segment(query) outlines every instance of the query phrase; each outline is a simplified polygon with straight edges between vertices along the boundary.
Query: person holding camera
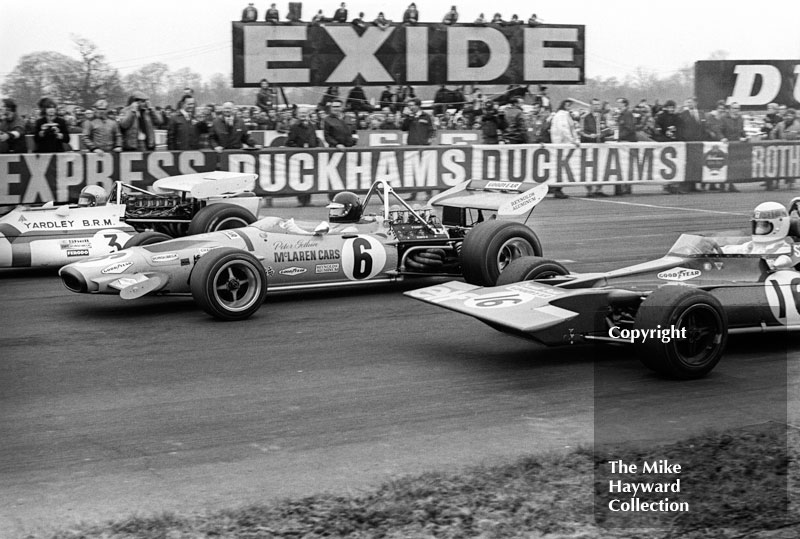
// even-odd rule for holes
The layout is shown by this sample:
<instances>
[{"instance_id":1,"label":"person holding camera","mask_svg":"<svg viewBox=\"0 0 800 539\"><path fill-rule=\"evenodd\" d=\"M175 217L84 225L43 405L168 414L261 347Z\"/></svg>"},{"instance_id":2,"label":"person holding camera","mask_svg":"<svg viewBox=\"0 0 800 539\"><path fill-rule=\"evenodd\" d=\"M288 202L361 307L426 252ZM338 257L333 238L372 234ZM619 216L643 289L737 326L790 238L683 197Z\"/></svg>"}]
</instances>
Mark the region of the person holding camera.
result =
<instances>
[{"instance_id":1,"label":"person holding camera","mask_svg":"<svg viewBox=\"0 0 800 539\"><path fill-rule=\"evenodd\" d=\"M144 93L136 91L129 97L127 106L122 110L118 121L122 132L123 142L123 151L151 151L155 149L155 128L163 124L161 115L150 106L149 98Z\"/></svg>"},{"instance_id":2,"label":"person holding camera","mask_svg":"<svg viewBox=\"0 0 800 539\"><path fill-rule=\"evenodd\" d=\"M69 130L66 121L62 118L57 116L57 108L55 102L49 99L44 99L39 103L41 112L40 118L36 121L34 135L35 153L54 153L66 151L65 144L69 145Z\"/></svg>"}]
</instances>

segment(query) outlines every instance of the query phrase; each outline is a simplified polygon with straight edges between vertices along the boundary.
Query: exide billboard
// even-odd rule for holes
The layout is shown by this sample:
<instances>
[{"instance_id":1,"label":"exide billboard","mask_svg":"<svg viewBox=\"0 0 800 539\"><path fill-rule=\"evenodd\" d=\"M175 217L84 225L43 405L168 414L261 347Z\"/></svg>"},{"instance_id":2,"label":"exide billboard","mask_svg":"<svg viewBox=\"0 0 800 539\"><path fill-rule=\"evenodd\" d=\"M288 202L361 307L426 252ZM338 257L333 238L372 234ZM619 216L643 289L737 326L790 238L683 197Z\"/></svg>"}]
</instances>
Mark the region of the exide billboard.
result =
<instances>
[{"instance_id":1,"label":"exide billboard","mask_svg":"<svg viewBox=\"0 0 800 539\"><path fill-rule=\"evenodd\" d=\"M392 25L384 30L375 26L358 28L350 24L327 23L323 25L251 23L233 22L233 81L235 87L257 87L261 79L266 78L272 85L310 86L352 85L358 81L365 85L413 84L418 85L453 84L584 84L585 52L585 27L581 25L541 25L537 27L460 24L455 25L423 24L412 26Z\"/></svg>"},{"instance_id":2,"label":"exide billboard","mask_svg":"<svg viewBox=\"0 0 800 539\"><path fill-rule=\"evenodd\" d=\"M800 59L796 60L745 60L701 61L695 62L695 91L698 98L698 104L701 109L713 109L718 100L724 100L729 104L733 102L739 103L744 109L765 109L766 105L773 102L795 108L800 107L800 87L797 83L800 73Z\"/></svg>"}]
</instances>

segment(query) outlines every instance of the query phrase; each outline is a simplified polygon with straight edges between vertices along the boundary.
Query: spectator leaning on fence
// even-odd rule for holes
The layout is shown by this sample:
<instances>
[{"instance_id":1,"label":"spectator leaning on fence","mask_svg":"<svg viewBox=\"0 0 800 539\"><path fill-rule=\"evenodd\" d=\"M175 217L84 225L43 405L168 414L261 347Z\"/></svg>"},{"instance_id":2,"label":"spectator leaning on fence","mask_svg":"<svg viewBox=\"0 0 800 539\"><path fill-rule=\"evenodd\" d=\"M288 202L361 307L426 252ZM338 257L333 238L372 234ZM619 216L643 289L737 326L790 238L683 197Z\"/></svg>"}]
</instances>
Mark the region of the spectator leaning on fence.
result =
<instances>
[{"instance_id":1,"label":"spectator leaning on fence","mask_svg":"<svg viewBox=\"0 0 800 539\"><path fill-rule=\"evenodd\" d=\"M795 109L791 108L787 108L783 120L777 123L770 136L770 138L777 140L791 140L795 141L800 140L800 122L797 118L797 113ZM787 187L791 187L794 183L794 179L787 179L786 182Z\"/></svg>"},{"instance_id":2,"label":"spectator leaning on fence","mask_svg":"<svg viewBox=\"0 0 800 539\"><path fill-rule=\"evenodd\" d=\"M27 153L27 145L25 137L25 132L24 123L21 118L17 113L17 107L16 102L9 98L1 100L0 109L0 153L4 154L13 153Z\"/></svg>"},{"instance_id":3,"label":"spectator leaning on fence","mask_svg":"<svg viewBox=\"0 0 800 539\"><path fill-rule=\"evenodd\" d=\"M35 125L34 141L36 153L55 153L65 151L69 145L69 132L66 122L63 118L59 118L56 113L56 104L52 100L45 98L40 101L41 114Z\"/></svg>"},{"instance_id":4,"label":"spectator leaning on fence","mask_svg":"<svg viewBox=\"0 0 800 539\"><path fill-rule=\"evenodd\" d=\"M242 13L241 22L256 22L258 18L258 12L253 3L249 3L248 6L243 9Z\"/></svg>"},{"instance_id":5,"label":"spectator leaning on fence","mask_svg":"<svg viewBox=\"0 0 800 539\"><path fill-rule=\"evenodd\" d=\"M196 101L192 96L184 95L178 103L178 111L173 114L169 119L167 131L167 146L169 150L196 150L201 149L201 136L207 129L205 122L199 121L195 116Z\"/></svg>"},{"instance_id":6,"label":"spectator leaning on fence","mask_svg":"<svg viewBox=\"0 0 800 539\"><path fill-rule=\"evenodd\" d=\"M286 146L300 148L315 148L320 146L320 142L316 133L315 127L308 122L309 112L306 108L298 109L297 116L297 122L291 126L287 139ZM311 199L311 195L299 195L298 200L301 206L309 206Z\"/></svg>"},{"instance_id":7,"label":"spectator leaning on fence","mask_svg":"<svg viewBox=\"0 0 800 539\"><path fill-rule=\"evenodd\" d=\"M122 151L122 136L118 123L114 120L108 118L108 102L102 98L94 104L94 117L84 123L84 127L82 135L82 143L84 148L91 152L97 153L101 153L112 151Z\"/></svg>"},{"instance_id":8,"label":"spectator leaning on fence","mask_svg":"<svg viewBox=\"0 0 800 539\"><path fill-rule=\"evenodd\" d=\"M234 104L231 102L225 102L222 107L222 114L214 119L209 134L209 143L217 153L231 149L236 150L243 149L247 146L254 149L260 149L261 147L250 135L242 119L234 114Z\"/></svg>"},{"instance_id":9,"label":"spectator leaning on fence","mask_svg":"<svg viewBox=\"0 0 800 539\"><path fill-rule=\"evenodd\" d=\"M121 112L119 123L122 133L124 151L146 151L155 149L155 128L162 125L162 117L150 105L148 97L144 93L136 91L129 97L128 104Z\"/></svg>"}]
</instances>

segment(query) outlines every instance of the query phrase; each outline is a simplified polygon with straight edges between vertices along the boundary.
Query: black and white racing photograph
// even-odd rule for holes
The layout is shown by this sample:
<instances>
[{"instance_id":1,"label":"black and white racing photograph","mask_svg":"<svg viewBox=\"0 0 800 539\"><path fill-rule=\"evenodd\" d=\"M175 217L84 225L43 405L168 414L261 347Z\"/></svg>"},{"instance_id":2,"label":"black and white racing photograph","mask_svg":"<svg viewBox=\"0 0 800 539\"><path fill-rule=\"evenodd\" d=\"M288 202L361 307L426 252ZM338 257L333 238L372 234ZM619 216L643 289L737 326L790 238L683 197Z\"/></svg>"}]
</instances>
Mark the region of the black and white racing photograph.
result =
<instances>
[{"instance_id":1,"label":"black and white racing photograph","mask_svg":"<svg viewBox=\"0 0 800 539\"><path fill-rule=\"evenodd\" d=\"M0 539L710 539L798 539L800 531L800 1L772 0L741 5L722 0L517 2L317 0L313 2L41 0L3 3L0 18L0 527Z\"/></svg>"}]
</instances>

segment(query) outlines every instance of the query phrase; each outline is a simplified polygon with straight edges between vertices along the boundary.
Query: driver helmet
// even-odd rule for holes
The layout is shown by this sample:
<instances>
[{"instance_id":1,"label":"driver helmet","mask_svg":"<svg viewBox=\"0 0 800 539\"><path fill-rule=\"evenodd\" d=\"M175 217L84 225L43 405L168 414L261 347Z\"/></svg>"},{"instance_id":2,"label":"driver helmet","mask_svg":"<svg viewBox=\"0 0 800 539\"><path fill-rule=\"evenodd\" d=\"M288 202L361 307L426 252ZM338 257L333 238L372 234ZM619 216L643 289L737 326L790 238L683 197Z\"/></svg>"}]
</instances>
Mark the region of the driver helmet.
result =
<instances>
[{"instance_id":1,"label":"driver helmet","mask_svg":"<svg viewBox=\"0 0 800 539\"><path fill-rule=\"evenodd\" d=\"M358 222L362 215L363 207L358 196L354 193L346 191L337 194L332 201L327 207L329 210L329 222Z\"/></svg>"},{"instance_id":2,"label":"driver helmet","mask_svg":"<svg viewBox=\"0 0 800 539\"><path fill-rule=\"evenodd\" d=\"M787 211L784 205L776 202L765 202L760 204L754 209L753 216L751 220L752 230L752 242L767 243L781 240L785 238L788 234L790 226L790 219Z\"/></svg>"},{"instance_id":3,"label":"driver helmet","mask_svg":"<svg viewBox=\"0 0 800 539\"><path fill-rule=\"evenodd\" d=\"M107 195L104 189L98 185L90 185L83 188L80 193L78 201L78 206L100 206L105 204L107 200Z\"/></svg>"}]
</instances>

